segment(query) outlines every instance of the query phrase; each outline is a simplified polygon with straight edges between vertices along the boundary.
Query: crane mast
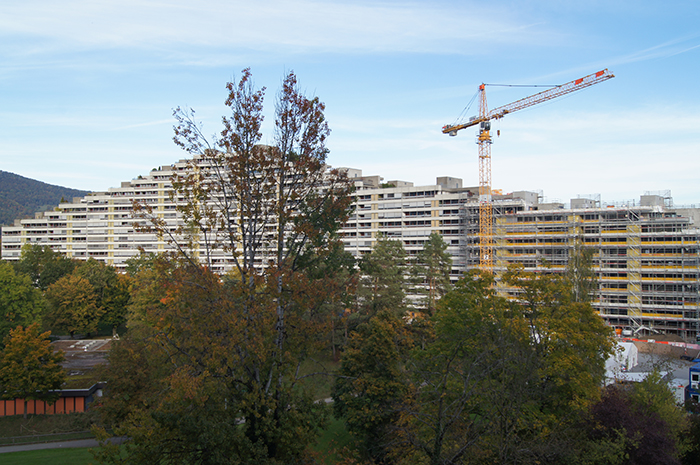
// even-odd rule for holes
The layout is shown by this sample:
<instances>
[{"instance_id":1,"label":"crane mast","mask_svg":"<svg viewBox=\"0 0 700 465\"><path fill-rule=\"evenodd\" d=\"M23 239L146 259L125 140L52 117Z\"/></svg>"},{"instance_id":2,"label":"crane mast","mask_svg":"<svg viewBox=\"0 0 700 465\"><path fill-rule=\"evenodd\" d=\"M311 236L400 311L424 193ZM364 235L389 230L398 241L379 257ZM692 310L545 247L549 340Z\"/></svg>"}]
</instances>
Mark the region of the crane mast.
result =
<instances>
[{"instance_id":1,"label":"crane mast","mask_svg":"<svg viewBox=\"0 0 700 465\"><path fill-rule=\"evenodd\" d=\"M614 77L606 68L603 70L502 106L489 111L485 91L485 84L479 85L479 115L467 123L454 125L446 125L442 128L442 132L451 136L456 136L458 131L470 127L480 125L477 140L479 148L479 252L480 268L484 271L493 272L493 217L491 173L491 149L492 139L490 133L491 120L496 120L502 118L508 114L594 85Z\"/></svg>"},{"instance_id":2,"label":"crane mast","mask_svg":"<svg viewBox=\"0 0 700 465\"><path fill-rule=\"evenodd\" d=\"M480 266L482 270L491 272L493 268L493 225L491 169L491 148L492 140L490 136L490 121L486 119L479 122L481 124L478 137L479 157L479 233L480 255ZM479 114L480 118L485 118L488 111L486 96L484 89L486 85L482 84L479 89Z\"/></svg>"}]
</instances>

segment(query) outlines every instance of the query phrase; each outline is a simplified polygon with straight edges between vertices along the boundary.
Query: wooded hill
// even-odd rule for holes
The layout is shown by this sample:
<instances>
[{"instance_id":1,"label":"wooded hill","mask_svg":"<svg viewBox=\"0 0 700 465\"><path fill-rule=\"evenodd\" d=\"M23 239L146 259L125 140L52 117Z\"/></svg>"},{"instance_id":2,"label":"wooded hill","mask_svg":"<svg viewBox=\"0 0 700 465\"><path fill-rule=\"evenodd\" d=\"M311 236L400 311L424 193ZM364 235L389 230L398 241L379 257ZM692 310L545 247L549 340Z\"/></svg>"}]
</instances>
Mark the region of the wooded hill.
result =
<instances>
[{"instance_id":1,"label":"wooded hill","mask_svg":"<svg viewBox=\"0 0 700 465\"><path fill-rule=\"evenodd\" d=\"M12 225L15 219L33 217L35 212L48 210L58 205L62 198L69 201L74 197L81 197L87 195L89 191L78 190L49 184L21 176L10 172L0 171L0 225Z\"/></svg>"}]
</instances>

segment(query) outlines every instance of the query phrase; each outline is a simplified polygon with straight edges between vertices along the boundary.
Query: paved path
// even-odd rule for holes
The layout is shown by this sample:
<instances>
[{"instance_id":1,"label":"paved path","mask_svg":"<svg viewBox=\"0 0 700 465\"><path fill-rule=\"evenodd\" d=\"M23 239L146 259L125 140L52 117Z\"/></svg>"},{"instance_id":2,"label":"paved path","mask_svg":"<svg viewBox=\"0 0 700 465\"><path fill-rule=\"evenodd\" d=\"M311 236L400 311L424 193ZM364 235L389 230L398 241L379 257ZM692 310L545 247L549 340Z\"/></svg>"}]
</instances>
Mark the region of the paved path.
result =
<instances>
[{"instance_id":1,"label":"paved path","mask_svg":"<svg viewBox=\"0 0 700 465\"><path fill-rule=\"evenodd\" d=\"M26 451L47 449L66 448L79 448L96 447L99 445L96 439L80 439L82 440L77 440L54 442L19 445L4 446L0 446L0 454L4 453ZM121 438L112 438L111 441L121 443L123 439Z\"/></svg>"}]
</instances>

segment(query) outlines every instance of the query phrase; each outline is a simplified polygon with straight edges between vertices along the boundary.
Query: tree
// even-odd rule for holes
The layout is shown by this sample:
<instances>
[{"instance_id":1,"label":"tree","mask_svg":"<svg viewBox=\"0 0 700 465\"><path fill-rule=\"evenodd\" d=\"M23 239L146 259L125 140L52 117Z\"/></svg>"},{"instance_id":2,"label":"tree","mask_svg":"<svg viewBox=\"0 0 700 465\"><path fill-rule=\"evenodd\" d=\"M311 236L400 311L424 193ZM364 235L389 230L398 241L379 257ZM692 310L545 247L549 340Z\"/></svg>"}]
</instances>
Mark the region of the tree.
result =
<instances>
[{"instance_id":1,"label":"tree","mask_svg":"<svg viewBox=\"0 0 700 465\"><path fill-rule=\"evenodd\" d=\"M673 394L657 372L652 372L645 380L628 387L610 384L603 392L602 399L591 407L591 415L586 428L590 442L607 445L606 463L632 465L674 465L679 464L680 445L682 440L681 434L687 425L684 413L674 402Z\"/></svg>"},{"instance_id":2,"label":"tree","mask_svg":"<svg viewBox=\"0 0 700 465\"><path fill-rule=\"evenodd\" d=\"M34 288L29 277L23 274L16 272L8 262L0 261L0 340L4 340L12 328L19 326L25 326L38 321L45 306L44 300L40 292Z\"/></svg>"},{"instance_id":3,"label":"tree","mask_svg":"<svg viewBox=\"0 0 700 465\"><path fill-rule=\"evenodd\" d=\"M54 352L50 344L49 338L50 332L39 333L37 322L25 328L19 326L10 332L4 341L5 346L0 355L0 391L4 399L11 399L20 398L24 399L24 418L27 418L27 400L43 400L49 403L55 402L59 395L56 391L62 387L65 377L65 371L60 364L64 359L63 352Z\"/></svg>"},{"instance_id":4,"label":"tree","mask_svg":"<svg viewBox=\"0 0 700 465\"><path fill-rule=\"evenodd\" d=\"M433 318L434 338L424 347L414 349L409 360L408 372L412 374L411 387L397 424L398 432L394 458L401 463L570 463L579 437L577 427L589 408L598 398L604 371L604 362L611 349L608 330L589 305L571 301L571 289L563 278L550 275L534 275L511 269L505 278L523 290L518 302L508 302L494 294L492 277L472 272L464 277L440 300Z\"/></svg>"},{"instance_id":5,"label":"tree","mask_svg":"<svg viewBox=\"0 0 700 465\"><path fill-rule=\"evenodd\" d=\"M393 313L385 310L380 312L366 323L361 325L352 333L350 341L343 354L341 366L333 388L334 410L336 418L344 418L348 429L358 440L365 455L376 461L383 461L386 457L394 430L393 425L398 418L401 405L407 392L406 375L404 369L405 355L411 344L409 334L402 320Z\"/></svg>"},{"instance_id":6,"label":"tree","mask_svg":"<svg viewBox=\"0 0 700 465\"><path fill-rule=\"evenodd\" d=\"M29 276L35 286L44 291L52 284L62 277L71 273L76 266L76 262L55 251L48 246L42 246L38 244L27 243L22 248L20 259L14 265L16 270Z\"/></svg>"},{"instance_id":7,"label":"tree","mask_svg":"<svg viewBox=\"0 0 700 465\"><path fill-rule=\"evenodd\" d=\"M361 275L358 293L362 313L370 317L376 315L379 311L386 310L391 311L398 315L402 315L405 310L405 302L408 270L406 264L406 253L401 242L396 240L392 240L381 234L377 239L370 254L364 256L359 264Z\"/></svg>"},{"instance_id":8,"label":"tree","mask_svg":"<svg viewBox=\"0 0 700 465\"><path fill-rule=\"evenodd\" d=\"M411 375L411 392L402 406L400 419L397 425L399 441L395 447L395 458L400 463L452 464L484 461L491 457L498 463L490 450L495 449L485 438L505 427L496 416L499 406L495 403L510 399L506 396L514 394L505 390L517 386L511 383L517 380L519 386L531 386L531 374L521 368L525 360L521 354L527 347L527 332L522 319L509 317L505 301L493 293L491 279L486 275L471 273L459 281L439 302L437 311L432 318L435 335L425 349L416 348L411 355L408 370ZM511 409L509 419L516 421L526 418L526 409Z\"/></svg>"},{"instance_id":9,"label":"tree","mask_svg":"<svg viewBox=\"0 0 700 465\"><path fill-rule=\"evenodd\" d=\"M613 346L610 329L596 313L589 303L577 301L571 283L562 275L525 272L517 268L511 268L503 277L509 284L520 288L519 300L513 303L515 310L527 318L530 329L533 346L542 362L541 371L543 392L549 399L547 408L553 413L574 409L585 410L597 399L605 373L605 361L612 351Z\"/></svg>"},{"instance_id":10,"label":"tree","mask_svg":"<svg viewBox=\"0 0 700 465\"><path fill-rule=\"evenodd\" d=\"M681 456L681 463L684 465L696 465L700 464L700 404L696 401L690 399L685 402L685 408L688 413L688 421L687 442Z\"/></svg>"},{"instance_id":11,"label":"tree","mask_svg":"<svg viewBox=\"0 0 700 465\"><path fill-rule=\"evenodd\" d=\"M665 429L671 442L669 447L661 449L660 453L665 453L677 460L686 447L685 439L689 426L688 415L677 403L668 382L656 368L640 382L635 384L630 394L630 399L633 404L644 411L648 415L655 415L666 425Z\"/></svg>"},{"instance_id":12,"label":"tree","mask_svg":"<svg viewBox=\"0 0 700 465\"><path fill-rule=\"evenodd\" d=\"M98 305L99 300L90 282L86 279L75 274L71 274L60 279L49 287L45 293L48 304L48 310L44 319L46 325L55 330L68 332L72 338L76 332L92 333L96 331L104 309Z\"/></svg>"},{"instance_id":13,"label":"tree","mask_svg":"<svg viewBox=\"0 0 700 465\"><path fill-rule=\"evenodd\" d=\"M435 311L437 302L450 288L450 275L452 262L451 257L446 251L447 245L440 234L432 232L425 244L423 249L416 256L415 262L413 264L413 273L419 279L417 290L426 295L424 307L430 315Z\"/></svg>"},{"instance_id":14,"label":"tree","mask_svg":"<svg viewBox=\"0 0 700 465\"><path fill-rule=\"evenodd\" d=\"M191 111L176 109L175 142L193 156L188 169L172 179L183 220L183 227L173 230L146 205L135 206L150 223L145 228L168 238L178 251L178 258L159 262L157 273L137 275L130 325L140 324L144 350L161 355L164 367L157 377L170 394L129 413L120 426L133 439L129 447L134 460L152 457L165 464L190 460L200 462L284 463L301 460L325 418L323 407L297 388L299 365L321 341L323 314L327 303L338 299L343 286L327 285L334 272L321 275L315 271L338 248L336 230L348 216L350 185L342 172L327 169L325 140L329 132L323 113L324 105L317 99L304 97L292 72L284 80L276 104L274 146L260 146L264 90L255 90L249 70L244 70L238 83L228 83L230 116L223 119L224 127L219 138L206 140ZM223 249L236 269L223 279L210 272L211 250Z\"/></svg>"},{"instance_id":15,"label":"tree","mask_svg":"<svg viewBox=\"0 0 700 465\"><path fill-rule=\"evenodd\" d=\"M235 459L245 463L291 463L303 456L308 444L313 441L326 417L324 404L315 404L310 396L297 388L295 377L285 380L279 399L265 394L265 387L275 381L266 373L275 362L275 305L262 294L255 299L256 308L247 308L244 314L242 303L249 303L248 288L236 280L225 280L205 269L188 269L193 265L163 260L155 270L146 270L149 276L139 275L135 289L134 310L127 339L118 343L110 356L121 360L109 368L106 380L111 385L103 408L109 422L115 424L118 432L132 438L127 448L130 459L137 463L157 458L162 463L180 463L185 460L200 463L227 463ZM291 319L289 324L296 325L296 319Z\"/></svg>"},{"instance_id":16,"label":"tree","mask_svg":"<svg viewBox=\"0 0 700 465\"><path fill-rule=\"evenodd\" d=\"M595 249L588 247L583 247L579 239L577 239L570 254L566 271L566 277L571 287L572 297L575 302L589 303L597 287L597 281L595 273L593 269L593 257Z\"/></svg>"},{"instance_id":17,"label":"tree","mask_svg":"<svg viewBox=\"0 0 700 465\"><path fill-rule=\"evenodd\" d=\"M113 267L91 258L77 266L74 272L75 276L84 278L90 283L96 298L95 304L98 309L99 318L98 325L105 324L111 326L114 335L117 327L126 321L127 308L129 304L131 280L129 276L118 274Z\"/></svg>"}]
</instances>

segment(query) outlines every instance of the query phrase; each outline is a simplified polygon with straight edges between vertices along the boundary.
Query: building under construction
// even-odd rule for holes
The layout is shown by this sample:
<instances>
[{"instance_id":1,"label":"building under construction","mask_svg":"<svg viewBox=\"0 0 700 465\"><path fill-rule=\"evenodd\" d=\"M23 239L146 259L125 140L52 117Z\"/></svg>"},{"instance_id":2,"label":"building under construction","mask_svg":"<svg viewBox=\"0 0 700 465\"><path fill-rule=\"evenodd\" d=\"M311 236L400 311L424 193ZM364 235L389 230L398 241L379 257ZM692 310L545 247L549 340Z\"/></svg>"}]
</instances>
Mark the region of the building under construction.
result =
<instances>
[{"instance_id":1,"label":"building under construction","mask_svg":"<svg viewBox=\"0 0 700 465\"><path fill-rule=\"evenodd\" d=\"M652 334L676 334L687 340L695 340L700 332L699 298L700 282L700 232L698 228L698 210L672 208L670 199L655 195L643 195L639 204L602 207L593 199L572 199L570 208L547 206L507 213L502 211L495 215L495 273L502 273L510 263L522 265L526 270L540 272L555 271L564 272L570 256L576 243L593 249L593 267L598 279L598 289L592 304L610 325L635 333Z\"/></svg>"},{"instance_id":2,"label":"building under construction","mask_svg":"<svg viewBox=\"0 0 700 465\"><path fill-rule=\"evenodd\" d=\"M593 249L593 268L599 283L592 304L608 324L627 334L673 334L694 342L700 333L700 209L674 208L670 196L642 195L639 202L615 206L602 206L599 199L572 199L569 207L559 203L542 204L538 193L522 191L504 195L496 191L493 196L494 252L494 272L498 278L510 265L521 265L524 270L543 273L564 272L576 244ZM354 170L356 177L356 213L342 229L347 250L358 256L369 252L379 233L401 241L409 255L420 250L432 231L442 235L453 258L452 277L457 278L463 271L480 267L478 187L463 188L461 178L438 177L435 185L415 187L410 183L398 181L383 182L378 176L362 177L360 170ZM501 293L515 297L518 293L498 281Z\"/></svg>"}]
</instances>

